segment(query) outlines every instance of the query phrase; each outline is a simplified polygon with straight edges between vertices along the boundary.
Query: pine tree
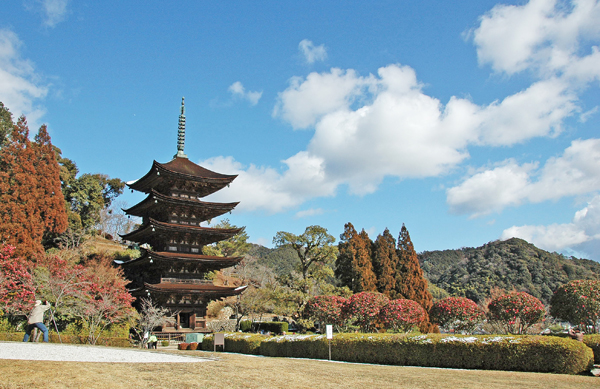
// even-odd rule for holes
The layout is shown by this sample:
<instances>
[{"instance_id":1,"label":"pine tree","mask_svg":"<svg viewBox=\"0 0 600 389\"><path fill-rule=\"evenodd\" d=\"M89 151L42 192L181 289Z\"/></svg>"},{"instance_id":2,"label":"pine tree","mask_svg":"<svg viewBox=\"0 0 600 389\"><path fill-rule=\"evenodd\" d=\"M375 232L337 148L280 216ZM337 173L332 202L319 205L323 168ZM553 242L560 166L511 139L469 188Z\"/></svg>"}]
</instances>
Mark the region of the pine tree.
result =
<instances>
[{"instance_id":1,"label":"pine tree","mask_svg":"<svg viewBox=\"0 0 600 389\"><path fill-rule=\"evenodd\" d=\"M403 298L416 301L428 312L433 304L433 300L428 288L428 283L424 276L417 257L414 247L407 229L403 224L398 240L398 245L397 252L399 260L396 273L396 285L395 289L397 294L396 298ZM437 330L437 326L430 324L428 317L420 326L421 332L431 332Z\"/></svg>"},{"instance_id":2,"label":"pine tree","mask_svg":"<svg viewBox=\"0 0 600 389\"><path fill-rule=\"evenodd\" d=\"M396 296L396 292L395 290L396 282L395 277L397 265L399 260L396 250L396 244L395 240L387 228L386 228L383 234L378 236L374 245L373 261L376 277L377 275L377 290L393 300Z\"/></svg>"},{"instance_id":3,"label":"pine tree","mask_svg":"<svg viewBox=\"0 0 600 389\"><path fill-rule=\"evenodd\" d=\"M335 274L342 286L346 286L356 293L364 291L376 291L376 279L371 260L371 241L364 229L359 235L351 223L345 225L344 233L340 235L339 254L336 263L336 267Z\"/></svg>"},{"instance_id":4,"label":"pine tree","mask_svg":"<svg viewBox=\"0 0 600 389\"><path fill-rule=\"evenodd\" d=\"M58 166L50 140L45 128L41 128L35 143L29 141L29 131L25 117L21 117L13 127L4 145L0 151L0 221L0 241L16 246L15 255L28 259L43 252L42 238L46 231L63 232L66 226L66 213L58 176Z\"/></svg>"}]
</instances>

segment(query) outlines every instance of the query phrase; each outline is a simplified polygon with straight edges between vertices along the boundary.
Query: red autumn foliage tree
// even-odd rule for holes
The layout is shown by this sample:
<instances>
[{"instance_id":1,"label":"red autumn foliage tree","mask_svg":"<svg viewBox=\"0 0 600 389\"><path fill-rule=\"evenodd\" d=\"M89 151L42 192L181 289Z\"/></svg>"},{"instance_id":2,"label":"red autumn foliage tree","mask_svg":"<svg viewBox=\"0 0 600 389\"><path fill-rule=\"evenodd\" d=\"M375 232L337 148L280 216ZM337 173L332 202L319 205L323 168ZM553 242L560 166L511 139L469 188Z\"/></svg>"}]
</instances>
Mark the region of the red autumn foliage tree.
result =
<instances>
[{"instance_id":1,"label":"red autumn foliage tree","mask_svg":"<svg viewBox=\"0 0 600 389\"><path fill-rule=\"evenodd\" d=\"M453 331L471 333L478 325L484 321L485 315L482 309L473 301L464 297L448 297L434 303L429 313L430 319L432 322L439 325L448 331Z\"/></svg>"},{"instance_id":2,"label":"red autumn foliage tree","mask_svg":"<svg viewBox=\"0 0 600 389\"><path fill-rule=\"evenodd\" d=\"M3 245L0 248L0 308L1 314L5 314L14 315L27 313L34 303L35 299L35 289L33 280L27 266L27 262L14 255L15 251L14 247L10 245Z\"/></svg>"},{"instance_id":3,"label":"red autumn foliage tree","mask_svg":"<svg viewBox=\"0 0 600 389\"><path fill-rule=\"evenodd\" d=\"M59 170L51 143L45 127L41 128L34 144L29 141L29 131L25 117L21 117L13 127L0 152L0 220L0 240L10 244L16 247L16 255L28 260L43 252L42 239L45 232L60 233L66 229L66 216L65 205L60 187Z\"/></svg>"},{"instance_id":4,"label":"red autumn foliage tree","mask_svg":"<svg viewBox=\"0 0 600 389\"><path fill-rule=\"evenodd\" d=\"M133 314L131 304L134 299L128 292L126 286L129 282L123 276L121 268L116 268L111 265L112 259L104 256L100 256L89 261L85 264L86 270L82 289L87 298L81 300L75 314L84 322L89 334L89 343L94 345L102 333L108 326L125 321Z\"/></svg>"},{"instance_id":5,"label":"red autumn foliage tree","mask_svg":"<svg viewBox=\"0 0 600 389\"><path fill-rule=\"evenodd\" d=\"M328 324L332 324L339 330L343 323L343 309L348 300L343 297L332 295L327 296L313 296L308 302L305 308L305 312L309 318L324 325Z\"/></svg>"},{"instance_id":6,"label":"red autumn foliage tree","mask_svg":"<svg viewBox=\"0 0 600 389\"><path fill-rule=\"evenodd\" d=\"M586 331L596 331L595 325L600 319L600 281L592 280L575 280L559 287L555 292L551 302L551 308L550 312L552 316L568 321L573 324L579 326Z\"/></svg>"},{"instance_id":7,"label":"red autumn foliage tree","mask_svg":"<svg viewBox=\"0 0 600 389\"><path fill-rule=\"evenodd\" d=\"M488 306L489 314L489 318L502 324L508 333L517 334L523 334L528 328L544 319L545 315L545 310L544 306L539 299L524 292L514 292L502 295L492 300Z\"/></svg>"},{"instance_id":8,"label":"red autumn foliage tree","mask_svg":"<svg viewBox=\"0 0 600 389\"><path fill-rule=\"evenodd\" d=\"M379 318L382 324L386 328L390 328L396 331L407 332L417 326L427 318L427 314L420 304L414 301L405 299L398 299L396 300L391 300L380 309Z\"/></svg>"},{"instance_id":9,"label":"red autumn foliage tree","mask_svg":"<svg viewBox=\"0 0 600 389\"><path fill-rule=\"evenodd\" d=\"M361 332L374 332L376 331L379 319L379 313L381 309L389 300L385 295L375 292L361 292L350 297L344 308L344 316L347 320L351 320L360 327Z\"/></svg>"},{"instance_id":10,"label":"red autumn foliage tree","mask_svg":"<svg viewBox=\"0 0 600 389\"><path fill-rule=\"evenodd\" d=\"M399 259L395 249L396 244L395 240L387 228L386 228L383 234L378 236L374 244L373 261L377 278L377 290L390 298L394 298L396 294L395 289L396 284L395 275Z\"/></svg>"}]
</instances>

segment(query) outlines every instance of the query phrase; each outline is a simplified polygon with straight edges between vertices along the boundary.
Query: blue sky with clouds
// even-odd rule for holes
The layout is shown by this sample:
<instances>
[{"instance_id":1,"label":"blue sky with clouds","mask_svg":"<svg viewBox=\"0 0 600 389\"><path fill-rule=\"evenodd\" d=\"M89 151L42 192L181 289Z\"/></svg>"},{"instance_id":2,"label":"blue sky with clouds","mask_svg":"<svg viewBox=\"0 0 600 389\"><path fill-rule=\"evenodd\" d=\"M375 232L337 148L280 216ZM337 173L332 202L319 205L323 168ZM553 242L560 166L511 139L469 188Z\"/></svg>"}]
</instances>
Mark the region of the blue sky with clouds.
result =
<instances>
[{"instance_id":1,"label":"blue sky with clouds","mask_svg":"<svg viewBox=\"0 0 600 389\"><path fill-rule=\"evenodd\" d=\"M416 2L383 1L127 2L117 1L13 0L3 5L0 17L0 98L16 115L25 114L32 130L47 122L54 144L78 164L81 172L102 173L128 181L143 176L153 161L168 162L175 153L180 98L185 95L187 124L186 153L191 160L217 172L240 175L230 187L210 197L214 201L242 201L229 218L235 225L245 225L252 242L268 245L278 230L301 233L308 225L324 225L337 238L348 221L368 232L373 239L387 227L396 236L405 222L418 251L478 246L492 240L519 236L545 249L600 260L600 92L600 3L594 0L472 1L451 2L427 0ZM129 193L119 199L130 206L143 196Z\"/></svg>"}]
</instances>

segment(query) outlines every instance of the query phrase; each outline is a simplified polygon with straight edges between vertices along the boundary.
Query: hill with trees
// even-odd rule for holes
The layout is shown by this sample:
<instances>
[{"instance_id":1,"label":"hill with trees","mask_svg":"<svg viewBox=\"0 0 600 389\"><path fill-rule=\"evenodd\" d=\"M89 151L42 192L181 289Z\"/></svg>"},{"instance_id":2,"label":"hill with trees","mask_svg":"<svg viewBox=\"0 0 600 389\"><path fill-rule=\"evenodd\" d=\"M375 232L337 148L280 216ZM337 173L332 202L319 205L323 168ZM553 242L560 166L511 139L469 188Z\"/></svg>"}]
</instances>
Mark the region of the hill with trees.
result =
<instances>
[{"instance_id":1,"label":"hill with trees","mask_svg":"<svg viewBox=\"0 0 600 389\"><path fill-rule=\"evenodd\" d=\"M600 280L600 263L585 259L579 259L545 251L521 239L513 238L505 241L492 241L480 247L438 251L426 251L419 254L419 261L427 279L435 286L454 296L463 296L479 302L490 297L494 289L524 291L538 298L547 305L550 301L555 290L561 285L576 279ZM445 294L438 290L438 294Z\"/></svg>"}]
</instances>

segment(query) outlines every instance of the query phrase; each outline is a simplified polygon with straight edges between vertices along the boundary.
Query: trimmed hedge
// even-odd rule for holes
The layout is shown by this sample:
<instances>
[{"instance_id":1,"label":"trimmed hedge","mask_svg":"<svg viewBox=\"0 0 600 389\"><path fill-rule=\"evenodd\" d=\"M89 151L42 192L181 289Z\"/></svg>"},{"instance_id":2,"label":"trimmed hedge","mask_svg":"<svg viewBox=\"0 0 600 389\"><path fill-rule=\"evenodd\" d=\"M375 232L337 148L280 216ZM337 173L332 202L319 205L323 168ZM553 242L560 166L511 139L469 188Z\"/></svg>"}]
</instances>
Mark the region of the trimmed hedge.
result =
<instances>
[{"instance_id":1,"label":"trimmed hedge","mask_svg":"<svg viewBox=\"0 0 600 389\"><path fill-rule=\"evenodd\" d=\"M591 335L584 335L583 339L583 343L588 347L592 349L594 354L594 363L599 364L600 364L600 334L593 334Z\"/></svg>"},{"instance_id":2,"label":"trimmed hedge","mask_svg":"<svg viewBox=\"0 0 600 389\"><path fill-rule=\"evenodd\" d=\"M257 334L231 333L225 333L225 345L224 350L227 352L247 354L260 355L260 351L261 343L269 336ZM214 351L213 333L204 337L202 344L202 350L207 351Z\"/></svg>"},{"instance_id":3,"label":"trimmed hedge","mask_svg":"<svg viewBox=\"0 0 600 389\"><path fill-rule=\"evenodd\" d=\"M251 331L252 327L252 321L248 320L244 320L240 322L240 330L243 332L247 332Z\"/></svg>"},{"instance_id":4,"label":"trimmed hedge","mask_svg":"<svg viewBox=\"0 0 600 389\"><path fill-rule=\"evenodd\" d=\"M60 339L57 333L49 333L49 343L58 343L73 344L89 344L87 336L69 335L60 335ZM127 338L112 338L108 337L98 339L96 345L115 347L132 347L131 341ZM22 341L25 334L24 332L16 332L14 333L0 333L0 341Z\"/></svg>"},{"instance_id":5,"label":"trimmed hedge","mask_svg":"<svg viewBox=\"0 0 600 389\"><path fill-rule=\"evenodd\" d=\"M252 322L252 329L254 332L263 331L269 332L273 334L281 334L288 331L289 325L287 322Z\"/></svg>"},{"instance_id":6,"label":"trimmed hedge","mask_svg":"<svg viewBox=\"0 0 600 389\"><path fill-rule=\"evenodd\" d=\"M414 336L393 334L337 334L332 341L332 359L350 362L454 368L562 373L563 374L578 374L589 370L593 364L593 351L582 343L568 339L536 336L447 336L436 334ZM328 340L322 335L306 335L304 336L277 336L266 339L260 346L261 355L277 357L294 357L328 359Z\"/></svg>"}]
</instances>

